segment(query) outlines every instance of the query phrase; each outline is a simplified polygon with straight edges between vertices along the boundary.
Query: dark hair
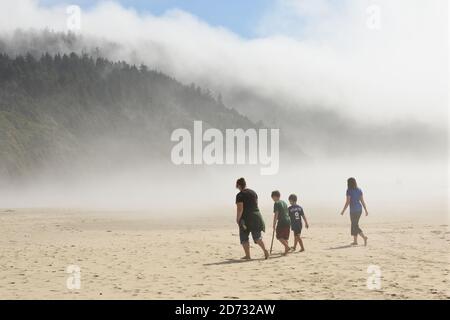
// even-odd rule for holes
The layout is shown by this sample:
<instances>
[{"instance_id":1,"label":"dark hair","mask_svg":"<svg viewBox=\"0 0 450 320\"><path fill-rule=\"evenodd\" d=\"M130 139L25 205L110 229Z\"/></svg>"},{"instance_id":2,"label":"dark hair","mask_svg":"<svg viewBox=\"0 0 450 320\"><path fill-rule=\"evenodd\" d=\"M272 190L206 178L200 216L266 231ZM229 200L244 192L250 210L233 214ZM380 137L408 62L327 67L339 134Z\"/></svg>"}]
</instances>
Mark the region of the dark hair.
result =
<instances>
[{"instance_id":1,"label":"dark hair","mask_svg":"<svg viewBox=\"0 0 450 320\"><path fill-rule=\"evenodd\" d=\"M356 189L357 187L357 183L355 178L352 177L348 179L347 182L348 189Z\"/></svg>"},{"instance_id":2,"label":"dark hair","mask_svg":"<svg viewBox=\"0 0 450 320\"><path fill-rule=\"evenodd\" d=\"M297 202L297 196L295 194L291 194L288 199L288 200L293 202Z\"/></svg>"},{"instance_id":3,"label":"dark hair","mask_svg":"<svg viewBox=\"0 0 450 320\"><path fill-rule=\"evenodd\" d=\"M236 187L238 187L238 186L242 188L243 190L246 186L246 182L244 178L239 178L236 182Z\"/></svg>"},{"instance_id":4,"label":"dark hair","mask_svg":"<svg viewBox=\"0 0 450 320\"><path fill-rule=\"evenodd\" d=\"M271 196L272 197L278 197L279 199L280 195L280 193L277 189L276 191L272 191Z\"/></svg>"}]
</instances>

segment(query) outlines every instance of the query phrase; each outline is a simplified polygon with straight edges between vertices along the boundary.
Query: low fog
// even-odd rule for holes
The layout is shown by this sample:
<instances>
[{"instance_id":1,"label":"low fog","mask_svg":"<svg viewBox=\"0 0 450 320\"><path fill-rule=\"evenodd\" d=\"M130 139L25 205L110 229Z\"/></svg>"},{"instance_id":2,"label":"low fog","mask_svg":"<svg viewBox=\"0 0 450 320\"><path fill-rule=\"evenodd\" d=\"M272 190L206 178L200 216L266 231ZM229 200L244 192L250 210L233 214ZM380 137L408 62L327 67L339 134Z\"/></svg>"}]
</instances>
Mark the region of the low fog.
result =
<instances>
[{"instance_id":1,"label":"low fog","mask_svg":"<svg viewBox=\"0 0 450 320\"><path fill-rule=\"evenodd\" d=\"M36 208L70 208L88 210L107 210L154 217L183 215L184 216L229 216L231 220L235 213L234 201L236 193L235 180L243 175L247 180L248 186L257 192L261 210L266 216L271 214L273 205L270 196L271 191L280 189L283 199L287 200L289 194L294 193L298 195L299 201L312 221L331 221L338 218L345 201L346 179L354 175L363 191L373 221L393 221L405 219L416 219L426 222L445 222L447 218L447 198L448 192L447 163L443 161L435 161L427 163L388 159L359 157L358 161L341 160L337 161L329 160L306 164L282 163L279 174L272 176L260 176L259 167L242 166L180 167L166 167L156 166L140 168L135 167L114 172L97 172L90 174L78 174L77 178L69 178L49 179L50 174L38 179L19 190L6 188L2 191L0 199L3 207Z\"/></svg>"},{"instance_id":2,"label":"low fog","mask_svg":"<svg viewBox=\"0 0 450 320\"><path fill-rule=\"evenodd\" d=\"M40 207L77 208L138 211L148 215L172 214L197 215L234 214L235 180L243 175L258 194L263 212L267 214L271 209L270 191L279 189L284 199L291 193L296 193L306 212L322 219L338 214L344 203L347 177L355 177L363 190L372 215L387 218L428 218L446 219L448 188L448 5L446 0L420 1L376 1L382 12L380 27L374 30L367 26L367 8L373 1L345 1L337 8L332 1L278 0L255 28L256 38L247 39L221 27L211 26L187 12L172 10L161 16L141 14L112 2L103 2L82 13L81 30L64 38L66 30L66 6L47 7L30 0L19 0L0 4L0 51L10 56L31 54L38 58L45 53L75 53L138 65L144 64L151 70L158 70L186 86L200 86L206 97L201 107L217 106L224 115L219 118L209 117L210 126L227 126L232 119L238 119L243 127L280 128L280 171L274 175L262 177L259 166L214 165L210 166L176 166L170 162L170 131L181 125L190 126L197 116L195 107L186 108L175 98L168 103L174 115L173 127L165 127L168 116L149 114L152 122L146 123L146 114L135 108L147 108L145 103L130 101L126 109L128 122L118 122L112 127L105 123L102 140L97 132L83 142L92 153L76 154L69 159L52 160L19 179L1 179L0 207ZM116 139L114 129L142 133L125 136L122 142ZM70 131L59 143L69 145ZM145 142L151 131L148 141L158 140L158 146ZM14 122L17 130L21 132L20 122ZM153 108L163 105L153 101Z\"/></svg>"}]
</instances>

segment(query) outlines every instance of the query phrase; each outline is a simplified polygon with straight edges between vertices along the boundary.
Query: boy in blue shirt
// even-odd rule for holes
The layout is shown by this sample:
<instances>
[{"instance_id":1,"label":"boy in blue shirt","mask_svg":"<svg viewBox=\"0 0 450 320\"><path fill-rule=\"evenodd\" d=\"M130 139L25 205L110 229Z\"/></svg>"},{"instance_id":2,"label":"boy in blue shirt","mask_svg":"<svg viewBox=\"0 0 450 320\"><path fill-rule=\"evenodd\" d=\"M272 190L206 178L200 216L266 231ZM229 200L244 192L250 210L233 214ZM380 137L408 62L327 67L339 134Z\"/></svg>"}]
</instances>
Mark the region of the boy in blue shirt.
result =
<instances>
[{"instance_id":1,"label":"boy in blue shirt","mask_svg":"<svg viewBox=\"0 0 450 320\"><path fill-rule=\"evenodd\" d=\"M305 251L303 243L301 237L300 238L302 227L302 217L305 223L305 226L308 230L309 226L307 220L302 207L297 204L297 197L295 194L291 194L288 199L291 205L288 209L291 223L291 228L294 234L294 244L293 251L295 251L298 242L300 246L300 252Z\"/></svg>"}]
</instances>

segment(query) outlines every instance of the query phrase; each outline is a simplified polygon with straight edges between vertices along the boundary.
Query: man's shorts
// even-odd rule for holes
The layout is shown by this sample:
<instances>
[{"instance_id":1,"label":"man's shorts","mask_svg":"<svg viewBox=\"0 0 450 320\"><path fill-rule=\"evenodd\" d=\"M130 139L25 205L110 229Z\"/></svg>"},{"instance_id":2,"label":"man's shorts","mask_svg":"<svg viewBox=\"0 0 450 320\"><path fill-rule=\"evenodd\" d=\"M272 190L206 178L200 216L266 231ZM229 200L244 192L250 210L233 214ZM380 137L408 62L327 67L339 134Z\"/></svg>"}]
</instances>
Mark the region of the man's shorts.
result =
<instances>
[{"instance_id":1,"label":"man's shorts","mask_svg":"<svg viewBox=\"0 0 450 320\"><path fill-rule=\"evenodd\" d=\"M278 239L282 239L289 240L290 230L290 226L285 226L287 227L277 227L276 230L276 238Z\"/></svg>"},{"instance_id":2,"label":"man's shorts","mask_svg":"<svg viewBox=\"0 0 450 320\"><path fill-rule=\"evenodd\" d=\"M239 237L240 235L240 240L241 244L243 244L249 242L249 234L251 233L254 242L257 243L257 241L261 240L262 238L261 230L257 231L250 231L247 229L240 228Z\"/></svg>"},{"instance_id":3,"label":"man's shorts","mask_svg":"<svg viewBox=\"0 0 450 320\"><path fill-rule=\"evenodd\" d=\"M292 226L292 230L295 236L296 235L300 235L302 230L302 225L298 224L299 225L294 225Z\"/></svg>"}]
</instances>

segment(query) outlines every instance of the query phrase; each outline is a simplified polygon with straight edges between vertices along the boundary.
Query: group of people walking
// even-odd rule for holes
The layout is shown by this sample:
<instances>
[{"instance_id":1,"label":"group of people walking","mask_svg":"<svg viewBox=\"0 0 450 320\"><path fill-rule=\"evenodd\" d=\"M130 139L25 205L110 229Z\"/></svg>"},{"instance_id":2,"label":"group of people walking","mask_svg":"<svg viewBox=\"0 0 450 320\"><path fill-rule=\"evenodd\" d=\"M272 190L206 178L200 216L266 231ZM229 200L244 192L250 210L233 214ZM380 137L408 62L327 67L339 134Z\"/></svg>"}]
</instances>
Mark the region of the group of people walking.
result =
<instances>
[{"instance_id":1,"label":"group of people walking","mask_svg":"<svg viewBox=\"0 0 450 320\"><path fill-rule=\"evenodd\" d=\"M264 220L258 207L258 196L254 191L248 188L244 178L239 178L236 182L236 188L240 191L236 197L236 206L237 210L236 221L239 227L240 241L246 255L242 259L251 260L250 251L249 236L251 235L254 242L259 245L264 253L265 259L269 258L271 252L267 249L262 238L262 232L265 232L265 225ZM281 200L281 195L279 191L273 191L271 195L274 204L273 231L277 239L284 247L284 256L296 250L298 243L300 252L305 251L304 245L300 236L304 223L306 228L310 228L303 208L297 203L298 198L295 194L291 194L288 199L290 204L289 208L285 201ZM357 185L355 178L348 178L347 185L346 201L343 209L341 215L350 207L351 233L354 239L351 245L358 245L358 236L362 237L366 246L369 237L366 237L359 226L359 222L363 208L367 217L368 213L362 191ZM294 243L293 247L289 247L289 236L292 229L294 236ZM272 236L272 244L270 250L272 250L273 240Z\"/></svg>"}]
</instances>

